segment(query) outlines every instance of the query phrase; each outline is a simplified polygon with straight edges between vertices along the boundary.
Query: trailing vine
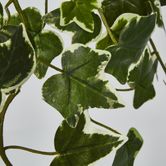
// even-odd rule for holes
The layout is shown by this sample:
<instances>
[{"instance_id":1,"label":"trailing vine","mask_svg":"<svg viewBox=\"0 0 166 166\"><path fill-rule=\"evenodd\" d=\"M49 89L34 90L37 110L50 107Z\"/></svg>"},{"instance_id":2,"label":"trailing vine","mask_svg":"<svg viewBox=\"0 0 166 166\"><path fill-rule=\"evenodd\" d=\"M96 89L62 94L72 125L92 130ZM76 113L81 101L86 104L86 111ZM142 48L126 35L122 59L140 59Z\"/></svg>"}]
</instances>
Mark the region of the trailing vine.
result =
<instances>
[{"instance_id":1,"label":"trailing vine","mask_svg":"<svg viewBox=\"0 0 166 166\"><path fill-rule=\"evenodd\" d=\"M48 10L49 1L45 0L45 14L41 15L40 11L35 7L29 7L22 9L18 0L8 0L4 6L0 3L0 155L4 163L8 166L13 166L6 153L7 150L14 149L21 150L37 154L55 156L50 166L86 166L96 161L105 156L116 149L116 154L112 166L133 166L135 158L142 146L143 140L140 134L135 128L131 128L126 136L115 130L91 118L88 113L88 109L93 108L119 109L125 106L120 99L118 93L120 91L124 92L134 91L133 106L136 109L140 108L144 103L155 97L155 88L153 85L153 80L159 63L166 75L166 66L162 59L152 38L152 34L156 26L165 29L160 8L166 4L165 0L104 0L101 2L97 0L72 0L64 1L52 11ZM54 144L55 144L55 152L46 152L24 147L13 145L5 146L3 134L5 117L7 110L11 103L20 91L25 82L34 74L38 79L42 79L46 76L48 68L53 69L59 73L52 76L45 81L42 88L42 95L44 100L63 116L64 120L56 132ZM61 37L48 27L50 26L64 33L68 32L72 32L70 48L63 48L63 44ZM109 82L104 77L105 73L109 74L116 78L119 83L128 85L128 88L118 89L110 87ZM58 67L51 62L58 56L61 56L62 69ZM16 14L11 14L9 8L12 3L16 10ZM88 45L93 41L96 45L96 49L92 48ZM97 130L98 127L103 128L103 131Z\"/></svg>"}]
</instances>

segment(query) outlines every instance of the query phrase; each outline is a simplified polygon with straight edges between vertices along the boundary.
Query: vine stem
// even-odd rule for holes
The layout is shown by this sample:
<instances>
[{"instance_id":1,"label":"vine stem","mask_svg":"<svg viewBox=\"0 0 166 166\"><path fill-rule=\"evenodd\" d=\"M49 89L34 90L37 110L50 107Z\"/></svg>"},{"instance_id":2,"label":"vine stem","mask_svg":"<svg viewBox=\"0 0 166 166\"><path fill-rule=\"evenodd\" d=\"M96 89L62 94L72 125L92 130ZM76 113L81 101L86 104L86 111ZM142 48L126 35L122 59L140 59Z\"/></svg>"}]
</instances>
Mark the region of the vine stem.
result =
<instances>
[{"instance_id":1,"label":"vine stem","mask_svg":"<svg viewBox=\"0 0 166 166\"><path fill-rule=\"evenodd\" d=\"M10 12L8 8L9 7L11 3L13 3L16 9L16 10L18 13L21 19L25 26L26 27L28 27L28 24L26 16L24 15L21 7L18 1L19 0L9 0L7 4L5 5L5 9L8 16L8 21L10 18Z\"/></svg>"},{"instance_id":2,"label":"vine stem","mask_svg":"<svg viewBox=\"0 0 166 166\"><path fill-rule=\"evenodd\" d=\"M49 152L41 151L29 148L20 146L12 145L10 146L8 146L4 147L4 150L17 150L17 149L25 151L32 153L43 155L49 155L47 156L55 155L53 156L58 155L60 154L57 152Z\"/></svg>"},{"instance_id":3,"label":"vine stem","mask_svg":"<svg viewBox=\"0 0 166 166\"><path fill-rule=\"evenodd\" d=\"M129 89L116 89L116 91L124 92L129 91L133 91L135 89L131 88L127 88Z\"/></svg>"},{"instance_id":4,"label":"vine stem","mask_svg":"<svg viewBox=\"0 0 166 166\"><path fill-rule=\"evenodd\" d=\"M122 134L117 131L113 129L112 128L105 125L91 118L91 120L93 123L102 127L113 132L117 134L121 134L120 135Z\"/></svg>"},{"instance_id":5,"label":"vine stem","mask_svg":"<svg viewBox=\"0 0 166 166\"><path fill-rule=\"evenodd\" d=\"M4 127L4 122L6 113L9 106L11 102L12 102L19 92L19 89L17 92L13 93L10 94L6 100L6 101L2 109L0 116L0 155L2 159L7 166L12 166L12 165L9 160L5 152L4 145L3 131Z\"/></svg>"},{"instance_id":6,"label":"vine stem","mask_svg":"<svg viewBox=\"0 0 166 166\"><path fill-rule=\"evenodd\" d=\"M159 62L165 73L166 75L166 67L160 56L158 51L152 39L149 40L155 54Z\"/></svg>"},{"instance_id":7,"label":"vine stem","mask_svg":"<svg viewBox=\"0 0 166 166\"><path fill-rule=\"evenodd\" d=\"M103 10L100 8L98 8L98 11L103 22L106 28L107 32L109 35L114 44L117 44L117 41L114 36L110 29L110 28L105 17L103 13Z\"/></svg>"}]
</instances>

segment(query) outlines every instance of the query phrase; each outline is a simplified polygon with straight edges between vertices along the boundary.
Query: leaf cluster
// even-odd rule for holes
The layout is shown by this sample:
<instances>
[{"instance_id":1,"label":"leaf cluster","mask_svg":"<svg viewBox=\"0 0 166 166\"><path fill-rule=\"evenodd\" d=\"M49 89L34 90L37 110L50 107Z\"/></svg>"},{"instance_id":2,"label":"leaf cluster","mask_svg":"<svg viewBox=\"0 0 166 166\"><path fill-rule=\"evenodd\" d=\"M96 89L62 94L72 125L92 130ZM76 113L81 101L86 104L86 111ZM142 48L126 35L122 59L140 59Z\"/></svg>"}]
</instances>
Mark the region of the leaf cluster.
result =
<instances>
[{"instance_id":1,"label":"leaf cluster","mask_svg":"<svg viewBox=\"0 0 166 166\"><path fill-rule=\"evenodd\" d=\"M136 109L140 107L149 100L155 97L155 88L153 85L153 80L157 70L159 53L157 52L151 37L156 26L164 29L164 25L161 12L161 6L166 5L165 1L153 0L103 0L101 3L96 0L71 0L62 2L61 6L43 16L38 9L34 7L29 7L19 11L7 18L4 17L4 10L0 3L0 105L3 99L2 95L7 95L20 88L31 75L35 74L38 79L42 79L46 76L48 68L50 67L60 72L47 79L43 85L42 90L43 99L63 116L64 120L57 130L55 137L55 147L57 154L51 164L51 166L86 166L107 155L115 149L116 153L113 166L133 166L135 158L143 143L143 139L135 128L131 128L127 136L128 140L119 133L111 131L99 132L86 111L91 108L119 109L125 106L120 99L118 92L110 84L105 78L106 73L116 78L121 85L127 84L134 92L133 101L133 105ZM64 33L68 32L72 32L71 46L64 49L62 38L55 31L48 28L49 26ZM50 64L57 56L61 56L62 69ZM89 42L95 42L96 48L89 47ZM105 29L102 24L106 27Z\"/></svg>"}]
</instances>

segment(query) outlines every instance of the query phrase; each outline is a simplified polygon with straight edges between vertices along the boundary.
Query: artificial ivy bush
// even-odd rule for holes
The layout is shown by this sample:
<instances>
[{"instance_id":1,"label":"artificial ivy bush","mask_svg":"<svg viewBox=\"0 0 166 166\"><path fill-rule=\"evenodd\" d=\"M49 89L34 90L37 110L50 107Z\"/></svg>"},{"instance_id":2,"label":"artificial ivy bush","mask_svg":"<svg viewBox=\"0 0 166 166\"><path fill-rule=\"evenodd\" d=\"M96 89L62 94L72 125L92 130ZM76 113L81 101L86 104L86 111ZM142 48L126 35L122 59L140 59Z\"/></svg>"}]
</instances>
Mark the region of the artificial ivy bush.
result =
<instances>
[{"instance_id":1,"label":"artificial ivy bush","mask_svg":"<svg viewBox=\"0 0 166 166\"><path fill-rule=\"evenodd\" d=\"M73 0L63 1L60 6L56 6L55 10L48 12L48 0L45 1L45 15L42 15L36 7L29 7L22 9L19 4L18 0L9 0L5 6L0 5L0 155L2 159L7 166L13 165L6 154L6 150L14 148L45 155L52 155L55 157L49 166L86 166L100 159L115 150L116 154L112 166L133 166L135 158L142 146L143 140L140 134L135 128L131 128L126 136L111 128L92 119L88 113L88 109L92 108L119 109L125 106L116 92L134 90L133 106L136 110L149 100L155 98L155 88L153 85L153 80L157 70L158 64L161 65L166 74L166 69L165 65L161 58L151 37L156 27L164 28L164 25L161 12L161 6L166 5L166 0L105 0L101 1L93 0ZM64 120L57 130L55 137L55 152L44 152L19 146L4 146L3 131L4 118L8 107L12 101L17 95L24 84L33 73L39 79L43 79L46 75L49 67L60 72L46 80L42 88L42 95L44 100L63 116ZM67 49L63 47L63 38L50 29L46 28L46 24L64 33L67 31L72 33L71 38L71 46ZM117 79L121 84L128 84L129 89L114 89L104 77L106 73L111 75ZM51 63L53 59L61 55L62 69L60 69ZM11 15L8 7L13 3L16 9L16 13ZM93 41L96 45L96 49L92 48L87 44ZM102 132L99 128L105 128ZM107 30L104 33L102 29Z\"/></svg>"}]
</instances>

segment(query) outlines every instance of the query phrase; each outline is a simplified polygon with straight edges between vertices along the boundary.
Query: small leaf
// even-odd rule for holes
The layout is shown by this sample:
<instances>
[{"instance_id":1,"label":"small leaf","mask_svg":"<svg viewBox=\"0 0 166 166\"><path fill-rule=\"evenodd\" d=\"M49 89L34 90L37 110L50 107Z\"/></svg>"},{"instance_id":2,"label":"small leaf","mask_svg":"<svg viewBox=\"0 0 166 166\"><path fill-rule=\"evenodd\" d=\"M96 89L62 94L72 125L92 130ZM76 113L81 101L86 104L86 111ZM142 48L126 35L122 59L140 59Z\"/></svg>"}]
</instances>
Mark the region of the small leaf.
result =
<instances>
[{"instance_id":1,"label":"small leaf","mask_svg":"<svg viewBox=\"0 0 166 166\"><path fill-rule=\"evenodd\" d=\"M115 25L119 23L119 20L124 19L130 17L130 21L126 24L124 28L121 32L119 36L119 41L117 45L111 46L106 49L112 54L112 55L111 59L108 64L105 70L107 73L111 74L117 78L120 83L125 84L127 80L128 72L129 68L132 64L137 62L142 54L153 31L155 26L156 15L152 15L143 17L133 14L131 14L127 13L120 16L115 22L113 26L117 26Z\"/></svg>"},{"instance_id":2,"label":"small leaf","mask_svg":"<svg viewBox=\"0 0 166 166\"><path fill-rule=\"evenodd\" d=\"M74 22L83 29L88 32L92 33L94 30L94 21L91 13L94 8L95 10L98 6L97 0L72 0L74 1L69 1L63 2L60 9L61 13L60 25L63 26L64 26L73 22Z\"/></svg>"},{"instance_id":3,"label":"small leaf","mask_svg":"<svg viewBox=\"0 0 166 166\"><path fill-rule=\"evenodd\" d=\"M58 154L55 158L50 165L51 166L68 166L66 165L75 166L87 166L92 163L96 161L110 153L112 150L116 148L123 143L123 141L120 137L120 135L115 136L102 133L92 132L94 133L86 133L86 127L90 127L91 126L91 129L95 130L94 126L92 126L91 125L90 118L84 115L81 115L79 122L76 128L72 128L65 122L67 121L63 121L62 125L58 128L55 138L55 148Z\"/></svg>"},{"instance_id":4,"label":"small leaf","mask_svg":"<svg viewBox=\"0 0 166 166\"><path fill-rule=\"evenodd\" d=\"M0 1L0 30L2 28L3 22L3 7Z\"/></svg>"},{"instance_id":5,"label":"small leaf","mask_svg":"<svg viewBox=\"0 0 166 166\"><path fill-rule=\"evenodd\" d=\"M121 14L128 13L134 13L143 16L147 16L150 14L157 12L157 22L159 26L163 25L162 14L161 16L160 5L160 1L158 0L104 0L102 3L102 8L107 21L110 27L112 26L114 22Z\"/></svg>"},{"instance_id":6,"label":"small leaf","mask_svg":"<svg viewBox=\"0 0 166 166\"><path fill-rule=\"evenodd\" d=\"M51 63L52 60L62 52L63 48L61 40L59 38L54 32L50 31L43 31L34 37L35 47L37 58L37 64L35 74L40 79L44 77L47 71L48 67L39 60L41 59L43 61L47 62L47 64Z\"/></svg>"},{"instance_id":7,"label":"small leaf","mask_svg":"<svg viewBox=\"0 0 166 166\"><path fill-rule=\"evenodd\" d=\"M18 26L16 31L10 39L3 43L0 43L0 88L8 92L22 85L30 76L33 72L35 67L35 55L34 50L28 38L25 28L23 24L20 24L20 26Z\"/></svg>"},{"instance_id":8,"label":"small leaf","mask_svg":"<svg viewBox=\"0 0 166 166\"><path fill-rule=\"evenodd\" d=\"M157 64L157 60L155 56L151 56L147 49L143 56L137 65L130 71L128 80L129 84L133 84L132 85L135 89L134 100L133 104L135 108L138 108L144 103L148 100L153 98L155 96L155 92L154 88L152 84L154 76L156 72Z\"/></svg>"},{"instance_id":9,"label":"small leaf","mask_svg":"<svg viewBox=\"0 0 166 166\"><path fill-rule=\"evenodd\" d=\"M46 15L45 15L43 19L45 23L53 25L57 28L63 31L70 31L74 33L74 36L72 38L72 43L80 43L85 44L94 39L98 36L101 30L101 21L98 15L94 13L92 13L93 18L94 22L94 29L93 33L90 33L86 31L81 28L75 23L74 22L70 24L65 26L61 26L60 23L60 9L56 9L54 10Z\"/></svg>"},{"instance_id":10,"label":"small leaf","mask_svg":"<svg viewBox=\"0 0 166 166\"><path fill-rule=\"evenodd\" d=\"M141 148L143 143L143 139L142 138L136 129L132 128L131 128L128 133L128 140L121 148L117 150L115 158L112 166L132 166L134 165L134 161L137 155Z\"/></svg>"},{"instance_id":11,"label":"small leaf","mask_svg":"<svg viewBox=\"0 0 166 166\"><path fill-rule=\"evenodd\" d=\"M118 99L114 93L108 85L108 82L100 79L100 76L104 69L109 59L110 55L107 51L101 51L93 50L87 47L80 45L75 45L75 47L73 50L69 50L63 53L62 58L62 63L64 74L55 75L51 77L44 83L43 88L43 96L45 101L52 106L57 109L68 122L71 126L75 126L77 124L80 114L86 109L90 107L95 108L93 107L101 108L99 107L108 108L113 108L122 107L123 105L119 103Z\"/></svg>"},{"instance_id":12,"label":"small leaf","mask_svg":"<svg viewBox=\"0 0 166 166\"><path fill-rule=\"evenodd\" d=\"M33 7L29 7L25 9L24 8L23 13L25 15L28 25L27 23L28 29L31 32L38 33L42 30L43 26L42 16L41 16L40 12L37 8ZM21 21L20 17L17 12L16 14L12 15L10 19L8 24L11 25L18 25L22 22Z\"/></svg>"}]
</instances>

